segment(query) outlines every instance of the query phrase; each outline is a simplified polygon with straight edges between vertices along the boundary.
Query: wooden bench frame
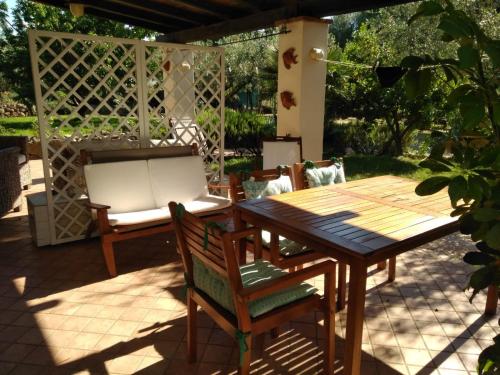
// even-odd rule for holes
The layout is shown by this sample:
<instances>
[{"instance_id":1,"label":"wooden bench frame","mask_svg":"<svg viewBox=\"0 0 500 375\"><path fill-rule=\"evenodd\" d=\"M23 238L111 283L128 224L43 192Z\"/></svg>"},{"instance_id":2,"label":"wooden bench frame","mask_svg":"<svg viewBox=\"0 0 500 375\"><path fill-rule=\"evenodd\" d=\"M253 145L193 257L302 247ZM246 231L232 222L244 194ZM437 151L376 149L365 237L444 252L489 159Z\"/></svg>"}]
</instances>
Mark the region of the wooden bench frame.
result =
<instances>
[{"instance_id":1,"label":"wooden bench frame","mask_svg":"<svg viewBox=\"0 0 500 375\"><path fill-rule=\"evenodd\" d=\"M87 231L88 238L94 230L98 229L101 239L101 245L105 261L109 274L113 277L117 275L116 266L114 255L113 243L117 242L166 232L173 231L174 227L171 219L154 221L146 223L127 225L121 225L111 226L108 217L108 210L112 207L105 205L89 201L87 205L95 214L96 219L91 222ZM80 154L82 169L84 165L92 163L102 163L137 160L172 157L199 155L197 146L194 142L191 146L175 146L151 148L113 150L103 150L97 151L81 150ZM198 213L198 215L210 217L213 220L223 220L229 217L232 211L231 207L220 210L215 210L204 213ZM213 185L209 185L210 188L214 189L219 187Z\"/></svg>"}]
</instances>

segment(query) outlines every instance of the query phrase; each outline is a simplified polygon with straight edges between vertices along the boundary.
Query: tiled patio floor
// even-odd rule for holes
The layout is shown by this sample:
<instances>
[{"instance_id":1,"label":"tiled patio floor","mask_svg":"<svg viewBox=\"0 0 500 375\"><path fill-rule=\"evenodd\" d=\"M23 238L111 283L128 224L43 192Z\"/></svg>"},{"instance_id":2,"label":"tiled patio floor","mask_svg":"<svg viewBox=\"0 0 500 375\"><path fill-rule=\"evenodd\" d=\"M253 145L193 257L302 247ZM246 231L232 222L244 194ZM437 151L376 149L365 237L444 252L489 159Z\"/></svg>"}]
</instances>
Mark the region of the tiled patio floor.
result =
<instances>
[{"instance_id":1,"label":"tiled patio floor","mask_svg":"<svg viewBox=\"0 0 500 375\"><path fill-rule=\"evenodd\" d=\"M185 305L182 298L183 277L172 234L132 241L117 246L117 264L120 275L111 279L107 277L97 239L47 248L36 248L31 243L26 212L8 215L0 221L0 374L66 374L81 373L104 374L218 374L235 373L238 355L236 344L203 314L199 322L199 362L191 366L185 362ZM495 317L486 320L481 314L486 299L482 294L470 305L463 290L468 270L460 259L470 244L457 233L398 257L397 281L387 285L385 271L373 272L369 279L365 322L363 375L380 374L473 374L478 354L498 331ZM322 317L312 315L282 326L280 339L274 340L266 337L263 356L258 356L252 367L255 374L312 374L321 372L321 358L322 330L318 323ZM346 315L341 311L337 316L337 366L341 374ZM28 193L41 189L41 185L35 185ZM323 281L313 280L319 287Z\"/></svg>"}]
</instances>

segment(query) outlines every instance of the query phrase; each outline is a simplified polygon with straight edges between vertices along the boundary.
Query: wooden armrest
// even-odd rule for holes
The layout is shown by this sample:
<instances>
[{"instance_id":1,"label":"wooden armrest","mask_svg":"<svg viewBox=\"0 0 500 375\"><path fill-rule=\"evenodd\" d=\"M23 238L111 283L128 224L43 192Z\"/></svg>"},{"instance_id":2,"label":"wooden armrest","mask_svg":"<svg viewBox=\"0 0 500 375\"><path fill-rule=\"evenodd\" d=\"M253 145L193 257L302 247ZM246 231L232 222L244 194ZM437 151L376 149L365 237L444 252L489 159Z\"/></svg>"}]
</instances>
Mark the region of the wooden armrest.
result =
<instances>
[{"instance_id":1,"label":"wooden armrest","mask_svg":"<svg viewBox=\"0 0 500 375\"><path fill-rule=\"evenodd\" d=\"M238 297L245 301L251 301L279 291L319 275L332 273L335 274L336 261L327 260L303 269L299 271L293 272L276 279L267 281L251 287L244 288L238 292Z\"/></svg>"},{"instance_id":2,"label":"wooden armrest","mask_svg":"<svg viewBox=\"0 0 500 375\"><path fill-rule=\"evenodd\" d=\"M253 236L258 237L260 233L260 230L256 228L247 228L249 229L237 230L239 231L230 232L230 233L232 240L237 240L248 237L249 236Z\"/></svg>"},{"instance_id":3,"label":"wooden armrest","mask_svg":"<svg viewBox=\"0 0 500 375\"><path fill-rule=\"evenodd\" d=\"M106 210L111 208L110 206L106 205L99 204L91 202L88 202L87 204L86 202L86 206L92 209L97 209L97 210L101 209L105 209Z\"/></svg>"}]
</instances>

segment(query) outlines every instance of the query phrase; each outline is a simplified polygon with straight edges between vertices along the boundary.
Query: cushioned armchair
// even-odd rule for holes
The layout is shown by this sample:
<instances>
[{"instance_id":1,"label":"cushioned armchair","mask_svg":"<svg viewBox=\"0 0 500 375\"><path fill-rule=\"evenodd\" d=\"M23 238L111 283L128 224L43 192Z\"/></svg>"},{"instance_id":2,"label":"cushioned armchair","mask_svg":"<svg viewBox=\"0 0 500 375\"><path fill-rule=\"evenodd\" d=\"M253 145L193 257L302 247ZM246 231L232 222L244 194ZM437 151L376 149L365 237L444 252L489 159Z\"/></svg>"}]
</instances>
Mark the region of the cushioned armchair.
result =
<instances>
[{"instance_id":1,"label":"cushioned armchair","mask_svg":"<svg viewBox=\"0 0 500 375\"><path fill-rule=\"evenodd\" d=\"M197 307L199 306L225 331L238 342L240 351L239 374L249 374L253 338L276 328L283 323L316 310L323 312L326 343L324 364L326 374L333 374L335 335L335 262L328 260L292 273L288 273L262 259L260 230L254 228L233 232L225 232L218 227L186 211L182 205L170 201L169 206L176 233L177 245L182 257L187 287L188 332L187 336L188 360L194 362L197 356ZM237 251L238 241L251 236L255 244L254 262L238 266ZM319 275L324 275L324 296L317 294L317 289L304 281Z\"/></svg>"},{"instance_id":2,"label":"cushioned armchair","mask_svg":"<svg viewBox=\"0 0 500 375\"><path fill-rule=\"evenodd\" d=\"M28 189L32 182L30 168L29 164L28 143L28 137L22 136L0 136L0 149L14 147L18 147L17 156L17 168L19 169L20 181L21 185L24 190Z\"/></svg>"},{"instance_id":3,"label":"cushioned armchair","mask_svg":"<svg viewBox=\"0 0 500 375\"><path fill-rule=\"evenodd\" d=\"M231 173L229 177L230 185L230 195L234 204L248 199L261 198L266 196L280 194L292 191L291 172L290 167L284 167L279 169L258 170L251 172L247 178L243 178L240 174ZM324 258L324 255L293 241L287 239L267 231L262 231L262 238L264 258L271 261L272 264L282 268L289 268L293 270L296 267L301 268L303 264Z\"/></svg>"},{"instance_id":4,"label":"cushioned armchair","mask_svg":"<svg viewBox=\"0 0 500 375\"><path fill-rule=\"evenodd\" d=\"M0 148L0 216L2 216L12 209L19 212L22 207L22 198L20 176L18 165L18 157L20 150L18 147Z\"/></svg>"}]
</instances>

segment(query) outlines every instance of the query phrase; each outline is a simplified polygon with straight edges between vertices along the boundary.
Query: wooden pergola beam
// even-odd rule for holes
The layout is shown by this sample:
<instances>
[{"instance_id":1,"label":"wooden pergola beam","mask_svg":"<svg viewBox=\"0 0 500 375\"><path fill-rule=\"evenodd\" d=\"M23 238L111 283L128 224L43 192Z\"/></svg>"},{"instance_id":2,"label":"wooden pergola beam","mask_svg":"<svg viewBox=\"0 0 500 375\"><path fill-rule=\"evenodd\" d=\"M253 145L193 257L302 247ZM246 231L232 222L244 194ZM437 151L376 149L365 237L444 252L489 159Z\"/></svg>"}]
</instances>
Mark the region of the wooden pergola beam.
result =
<instances>
[{"instance_id":1,"label":"wooden pergola beam","mask_svg":"<svg viewBox=\"0 0 500 375\"><path fill-rule=\"evenodd\" d=\"M234 34L245 32L267 27L273 26L276 21L298 16L297 9L295 6L288 6L261 12L240 18L229 20L213 24L180 31L176 31L163 35L157 36L157 41L164 42L186 43L198 40L213 39L218 39L224 36Z\"/></svg>"}]
</instances>

